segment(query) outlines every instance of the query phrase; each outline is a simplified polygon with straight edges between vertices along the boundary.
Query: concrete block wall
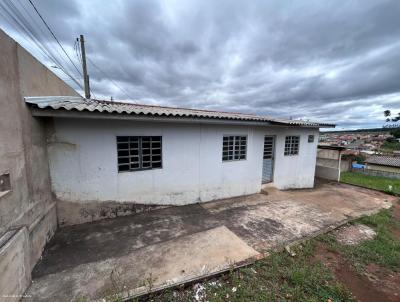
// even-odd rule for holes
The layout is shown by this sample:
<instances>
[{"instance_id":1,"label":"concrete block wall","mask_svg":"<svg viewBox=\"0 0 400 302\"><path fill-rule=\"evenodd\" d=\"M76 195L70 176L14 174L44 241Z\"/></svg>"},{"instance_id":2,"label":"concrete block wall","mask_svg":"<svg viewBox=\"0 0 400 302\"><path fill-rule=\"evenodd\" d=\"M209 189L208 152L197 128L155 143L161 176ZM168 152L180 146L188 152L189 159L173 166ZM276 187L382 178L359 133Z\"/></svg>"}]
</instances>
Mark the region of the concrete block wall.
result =
<instances>
[{"instance_id":1,"label":"concrete block wall","mask_svg":"<svg viewBox=\"0 0 400 302\"><path fill-rule=\"evenodd\" d=\"M31 279L31 267L28 242L29 233L27 227L22 227L22 228L10 230L4 234L0 239L0 301L19 301L22 297L26 288L30 285Z\"/></svg>"},{"instance_id":2,"label":"concrete block wall","mask_svg":"<svg viewBox=\"0 0 400 302\"><path fill-rule=\"evenodd\" d=\"M316 177L325 179L329 180L338 181L339 179L339 169L337 168L325 166L318 165L316 166L315 175Z\"/></svg>"},{"instance_id":3,"label":"concrete block wall","mask_svg":"<svg viewBox=\"0 0 400 302\"><path fill-rule=\"evenodd\" d=\"M317 154L315 176L321 178L335 181L339 181L341 171L347 171L349 168L349 161L344 161L340 160L341 154L340 156L340 151L336 150L322 149L318 149ZM339 160L340 162L340 169L339 166Z\"/></svg>"},{"instance_id":4,"label":"concrete block wall","mask_svg":"<svg viewBox=\"0 0 400 302\"><path fill-rule=\"evenodd\" d=\"M30 280L30 270L38 260L46 243L54 233L57 227L57 219L55 205L51 191L46 142L46 120L33 118L23 98L27 96L66 95L77 95L77 93L43 65L12 39L0 30L0 163L0 175L8 175L10 188L0 194L0 241L10 229L17 227L24 228L26 235L13 239L17 241L25 241L24 243L12 245L7 249L7 255L18 254L17 249L23 246L25 250L23 257L27 257L29 263L23 271L26 275L25 280ZM17 270L21 263L22 256L15 256L13 261L6 266L4 270L0 269L0 297L3 289L13 289L7 294L21 295L29 284L29 282L22 282L19 277L11 278L12 272Z\"/></svg>"}]
</instances>

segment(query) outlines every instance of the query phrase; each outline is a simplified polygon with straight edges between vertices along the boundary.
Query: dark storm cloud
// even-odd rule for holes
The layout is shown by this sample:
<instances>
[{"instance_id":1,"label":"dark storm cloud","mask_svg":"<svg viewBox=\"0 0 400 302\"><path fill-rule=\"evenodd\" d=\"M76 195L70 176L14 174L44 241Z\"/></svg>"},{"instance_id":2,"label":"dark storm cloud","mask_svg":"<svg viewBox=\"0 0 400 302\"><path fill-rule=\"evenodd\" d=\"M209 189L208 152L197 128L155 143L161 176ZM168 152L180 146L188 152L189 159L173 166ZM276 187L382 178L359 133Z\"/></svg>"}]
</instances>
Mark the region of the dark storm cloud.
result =
<instances>
[{"instance_id":1,"label":"dark storm cloud","mask_svg":"<svg viewBox=\"0 0 400 302\"><path fill-rule=\"evenodd\" d=\"M214 109L337 122L345 127L380 126L383 121L382 113L384 109L400 110L400 1L365 1L186 1L182 0L160 1L149 0L113 1L64 1L36 0L38 7L63 43L73 53L74 38L83 33L86 37L88 57L104 71L106 76L89 63L92 88L97 97L108 97L112 95L115 99L132 99L138 102ZM113 84L110 79L122 87L123 92ZM53 43L49 35L47 43Z\"/></svg>"}]
</instances>

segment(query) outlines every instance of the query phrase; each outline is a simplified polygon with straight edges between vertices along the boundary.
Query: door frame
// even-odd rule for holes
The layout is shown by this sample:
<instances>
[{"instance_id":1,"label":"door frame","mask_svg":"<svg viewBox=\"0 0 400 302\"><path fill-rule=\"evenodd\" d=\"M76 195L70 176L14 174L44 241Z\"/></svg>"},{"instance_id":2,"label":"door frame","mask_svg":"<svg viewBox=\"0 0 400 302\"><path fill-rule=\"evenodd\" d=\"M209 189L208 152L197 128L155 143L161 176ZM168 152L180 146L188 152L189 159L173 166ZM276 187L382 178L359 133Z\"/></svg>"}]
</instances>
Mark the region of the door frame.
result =
<instances>
[{"instance_id":1,"label":"door frame","mask_svg":"<svg viewBox=\"0 0 400 302\"><path fill-rule=\"evenodd\" d=\"M261 183L264 184L272 183L274 180L275 163L276 139L276 135L270 135L268 134L263 136L263 144L262 161L264 161L264 150L265 138L268 137L272 137L273 139L272 156L272 167L271 176L271 180L267 182L263 182L263 178ZM262 173L263 175L263 170Z\"/></svg>"}]
</instances>

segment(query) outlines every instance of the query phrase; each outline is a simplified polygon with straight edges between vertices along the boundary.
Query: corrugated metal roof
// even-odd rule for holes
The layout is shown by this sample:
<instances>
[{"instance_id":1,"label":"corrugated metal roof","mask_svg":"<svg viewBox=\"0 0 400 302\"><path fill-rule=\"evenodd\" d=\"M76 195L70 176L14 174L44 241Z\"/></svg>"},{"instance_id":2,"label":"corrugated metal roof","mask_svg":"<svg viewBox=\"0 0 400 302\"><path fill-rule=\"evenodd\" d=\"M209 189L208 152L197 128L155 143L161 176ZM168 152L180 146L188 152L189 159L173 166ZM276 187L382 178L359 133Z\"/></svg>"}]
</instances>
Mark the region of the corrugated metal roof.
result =
<instances>
[{"instance_id":1,"label":"corrugated metal roof","mask_svg":"<svg viewBox=\"0 0 400 302\"><path fill-rule=\"evenodd\" d=\"M400 167L400 157L382 156L371 156L364 162L371 164L381 165L388 166L396 167Z\"/></svg>"},{"instance_id":2,"label":"corrugated metal roof","mask_svg":"<svg viewBox=\"0 0 400 302\"><path fill-rule=\"evenodd\" d=\"M78 111L99 112L125 114L173 117L202 118L245 121L268 122L275 124L292 125L315 127L334 127L334 124L313 122L298 120L289 120L281 119L265 116L260 116L249 114L236 113L183 108L166 107L121 102L98 100L90 99L86 99L79 97L57 96L49 97L26 97L25 102L40 109L66 110L71 111Z\"/></svg>"}]
</instances>

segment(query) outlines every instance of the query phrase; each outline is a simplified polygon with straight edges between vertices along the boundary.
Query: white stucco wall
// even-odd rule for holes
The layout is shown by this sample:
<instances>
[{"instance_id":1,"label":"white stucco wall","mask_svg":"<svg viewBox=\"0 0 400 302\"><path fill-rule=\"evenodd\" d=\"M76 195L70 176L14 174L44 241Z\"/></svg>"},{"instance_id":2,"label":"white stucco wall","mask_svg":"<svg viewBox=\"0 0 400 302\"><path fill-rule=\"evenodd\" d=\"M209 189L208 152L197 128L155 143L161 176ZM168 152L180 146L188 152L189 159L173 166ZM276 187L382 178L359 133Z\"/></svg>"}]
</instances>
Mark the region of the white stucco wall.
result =
<instances>
[{"instance_id":1,"label":"white stucco wall","mask_svg":"<svg viewBox=\"0 0 400 302\"><path fill-rule=\"evenodd\" d=\"M288 189L311 188L314 186L314 182L317 148L319 136L319 129L287 128L286 129L272 130L272 133L276 134L275 159L274 178L273 185L279 189ZM299 155L293 156L284 156L285 137L288 135L300 135ZM308 143L308 135L314 135L314 143Z\"/></svg>"},{"instance_id":2,"label":"white stucco wall","mask_svg":"<svg viewBox=\"0 0 400 302\"><path fill-rule=\"evenodd\" d=\"M185 204L242 195L252 194L260 191L261 185L263 142L263 136L277 134L275 174L274 183L279 189L313 187L318 130L294 128L289 130L273 128L265 128L245 126L233 126L137 122L117 120L92 120L55 118L54 123L54 133L50 138L49 151L52 188L58 199L76 202L103 201L123 201L150 204ZM163 169L117 173L117 162L116 136L133 136L152 135L161 135L163 139L162 153L163 157ZM243 161L222 162L222 140L224 134L248 135L247 159ZM301 133L300 156L283 156L285 135L297 135ZM315 143L307 143L307 134L315 134Z\"/></svg>"}]
</instances>

